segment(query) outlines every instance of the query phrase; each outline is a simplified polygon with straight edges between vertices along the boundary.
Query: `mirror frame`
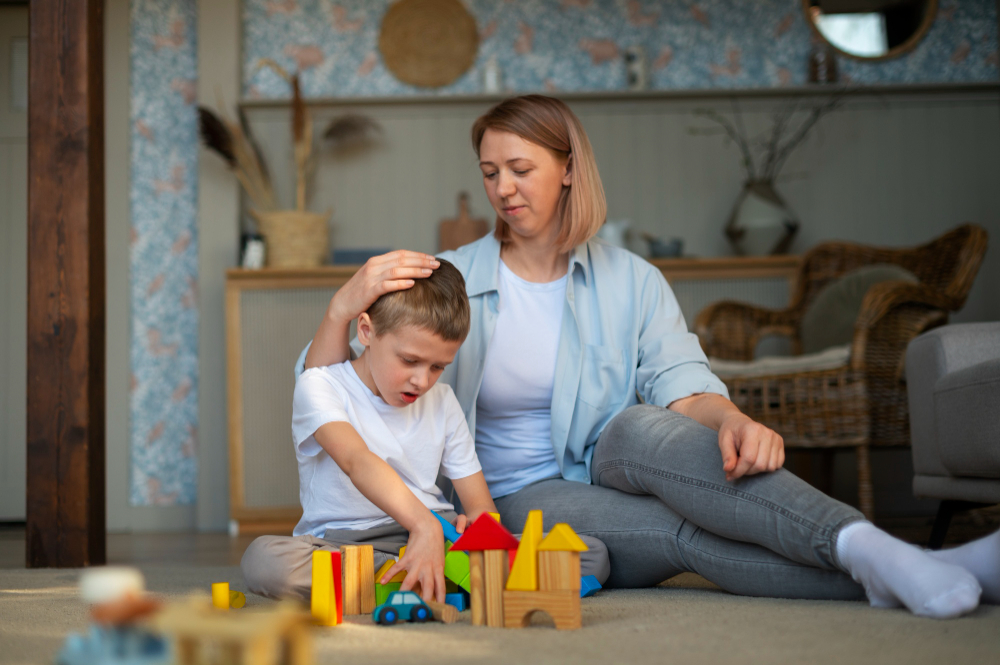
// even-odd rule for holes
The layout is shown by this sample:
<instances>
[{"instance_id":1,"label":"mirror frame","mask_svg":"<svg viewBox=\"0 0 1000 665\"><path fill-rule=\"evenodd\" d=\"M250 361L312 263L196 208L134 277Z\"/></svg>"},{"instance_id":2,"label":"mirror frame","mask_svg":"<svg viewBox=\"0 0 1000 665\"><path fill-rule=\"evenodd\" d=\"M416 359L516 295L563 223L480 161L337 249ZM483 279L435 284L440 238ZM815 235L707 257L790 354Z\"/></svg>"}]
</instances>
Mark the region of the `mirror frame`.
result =
<instances>
[{"instance_id":1,"label":"mirror frame","mask_svg":"<svg viewBox=\"0 0 1000 665\"><path fill-rule=\"evenodd\" d=\"M814 35L820 39L839 54L861 62L878 62L893 59L912 51L926 36L935 20L938 12L938 0L928 0L928 10L922 22L915 33L906 41L880 56L859 56L843 50L832 43L822 34L810 17L811 0L802 0L802 7L806 22Z\"/></svg>"}]
</instances>

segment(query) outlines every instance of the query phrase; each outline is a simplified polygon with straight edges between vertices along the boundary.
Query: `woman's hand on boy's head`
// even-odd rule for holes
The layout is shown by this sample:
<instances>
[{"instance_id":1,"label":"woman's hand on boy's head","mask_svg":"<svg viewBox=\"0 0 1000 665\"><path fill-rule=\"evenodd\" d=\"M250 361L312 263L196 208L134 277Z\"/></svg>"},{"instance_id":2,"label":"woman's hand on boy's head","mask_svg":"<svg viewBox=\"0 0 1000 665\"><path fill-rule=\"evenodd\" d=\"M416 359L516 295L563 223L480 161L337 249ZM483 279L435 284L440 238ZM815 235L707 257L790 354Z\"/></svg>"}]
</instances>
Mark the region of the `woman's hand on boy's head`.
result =
<instances>
[{"instance_id":1,"label":"woman's hand on boy's head","mask_svg":"<svg viewBox=\"0 0 1000 665\"><path fill-rule=\"evenodd\" d=\"M424 253L406 250L398 250L386 254L370 258L332 298L328 311L328 316L341 321L351 321L365 311L381 296L389 292L410 288L416 279L429 277L440 264L435 257Z\"/></svg>"}]
</instances>

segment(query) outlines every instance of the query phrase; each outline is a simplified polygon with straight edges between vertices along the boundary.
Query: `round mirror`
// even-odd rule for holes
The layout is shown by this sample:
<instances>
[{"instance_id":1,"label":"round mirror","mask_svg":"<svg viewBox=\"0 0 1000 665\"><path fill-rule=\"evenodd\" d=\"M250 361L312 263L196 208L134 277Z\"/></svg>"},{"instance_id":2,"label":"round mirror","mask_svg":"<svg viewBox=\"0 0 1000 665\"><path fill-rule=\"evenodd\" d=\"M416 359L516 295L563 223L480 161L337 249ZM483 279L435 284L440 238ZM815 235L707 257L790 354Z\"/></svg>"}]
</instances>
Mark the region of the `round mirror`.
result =
<instances>
[{"instance_id":1,"label":"round mirror","mask_svg":"<svg viewBox=\"0 0 1000 665\"><path fill-rule=\"evenodd\" d=\"M803 0L807 21L817 35L842 54L860 60L880 60L896 57L914 48L925 36L935 18L938 0Z\"/></svg>"}]
</instances>

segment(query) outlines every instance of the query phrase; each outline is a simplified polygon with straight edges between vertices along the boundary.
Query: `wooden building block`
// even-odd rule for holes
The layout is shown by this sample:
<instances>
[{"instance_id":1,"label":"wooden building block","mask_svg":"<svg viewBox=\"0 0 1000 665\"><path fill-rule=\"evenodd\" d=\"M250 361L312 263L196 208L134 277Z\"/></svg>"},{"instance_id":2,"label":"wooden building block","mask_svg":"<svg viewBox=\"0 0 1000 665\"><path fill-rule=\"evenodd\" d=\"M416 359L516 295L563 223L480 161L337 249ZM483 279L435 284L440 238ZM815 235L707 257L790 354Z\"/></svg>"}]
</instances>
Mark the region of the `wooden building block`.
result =
<instances>
[{"instance_id":1,"label":"wooden building block","mask_svg":"<svg viewBox=\"0 0 1000 665\"><path fill-rule=\"evenodd\" d=\"M234 590L230 590L229 594L230 608L240 609L244 607L246 603L245 595L241 592Z\"/></svg>"},{"instance_id":2,"label":"wooden building block","mask_svg":"<svg viewBox=\"0 0 1000 665\"><path fill-rule=\"evenodd\" d=\"M390 558L375 572L374 577L374 581L377 583L381 583L381 579L396 562L394 559Z\"/></svg>"},{"instance_id":3,"label":"wooden building block","mask_svg":"<svg viewBox=\"0 0 1000 665\"><path fill-rule=\"evenodd\" d=\"M457 611L461 612L468 608L469 604L469 594L463 591L450 593L446 593L446 603L455 607Z\"/></svg>"},{"instance_id":4,"label":"wooden building block","mask_svg":"<svg viewBox=\"0 0 1000 665\"><path fill-rule=\"evenodd\" d=\"M538 547L539 551L568 551L583 552L589 549L586 545L569 525L565 523L557 523L547 535Z\"/></svg>"},{"instance_id":5,"label":"wooden building block","mask_svg":"<svg viewBox=\"0 0 1000 665\"><path fill-rule=\"evenodd\" d=\"M603 587L598 581L595 576L591 575L581 577L581 584L580 595L582 599L593 595Z\"/></svg>"},{"instance_id":6,"label":"wooden building block","mask_svg":"<svg viewBox=\"0 0 1000 665\"><path fill-rule=\"evenodd\" d=\"M359 547L359 567L360 603L360 610L362 614L370 614L375 608L376 604L375 600L374 579L374 564L373 547L370 545L363 545Z\"/></svg>"},{"instance_id":7,"label":"wooden building block","mask_svg":"<svg viewBox=\"0 0 1000 665\"><path fill-rule=\"evenodd\" d=\"M228 610L230 607L230 597L229 582L223 582L221 583L214 583L211 585L212 597L212 603L215 608L219 609Z\"/></svg>"},{"instance_id":8,"label":"wooden building block","mask_svg":"<svg viewBox=\"0 0 1000 665\"><path fill-rule=\"evenodd\" d=\"M335 590L331 552L322 550L315 550L312 556L311 614L317 624L325 626L338 625L335 594Z\"/></svg>"},{"instance_id":9,"label":"wooden building block","mask_svg":"<svg viewBox=\"0 0 1000 665\"><path fill-rule=\"evenodd\" d=\"M333 604L337 624L343 623L343 607L342 562L342 557L339 551L330 552L331 556L331 570L333 582Z\"/></svg>"},{"instance_id":10,"label":"wooden building block","mask_svg":"<svg viewBox=\"0 0 1000 665\"><path fill-rule=\"evenodd\" d=\"M540 551L538 555L539 577L539 587L540 591L559 590L571 590L579 592L580 588L580 553L575 551Z\"/></svg>"},{"instance_id":11,"label":"wooden building block","mask_svg":"<svg viewBox=\"0 0 1000 665\"><path fill-rule=\"evenodd\" d=\"M542 522L543 516L541 510L532 510L528 515L517 552L506 587L509 590L533 591L538 589L537 562L537 549L542 539Z\"/></svg>"},{"instance_id":12,"label":"wooden building block","mask_svg":"<svg viewBox=\"0 0 1000 665\"><path fill-rule=\"evenodd\" d=\"M452 581L459 587L467 592L471 592L470 579L469 556L464 552L458 551L447 551L445 555L445 565L444 572L446 579Z\"/></svg>"},{"instance_id":13,"label":"wooden building block","mask_svg":"<svg viewBox=\"0 0 1000 665\"><path fill-rule=\"evenodd\" d=\"M454 607L446 603L439 603L435 601L429 600L424 602L431 608L435 620L448 624L455 623L458 619L458 610Z\"/></svg>"},{"instance_id":14,"label":"wooden building block","mask_svg":"<svg viewBox=\"0 0 1000 665\"><path fill-rule=\"evenodd\" d=\"M379 605L386 602L390 594L400 589L401 583L399 582L391 582L384 585L376 582L375 587L376 604Z\"/></svg>"},{"instance_id":15,"label":"wooden building block","mask_svg":"<svg viewBox=\"0 0 1000 665\"><path fill-rule=\"evenodd\" d=\"M484 553L480 551L469 552L470 576L470 603L472 615L472 624L478 626L486 625L486 606Z\"/></svg>"},{"instance_id":16,"label":"wooden building block","mask_svg":"<svg viewBox=\"0 0 1000 665\"><path fill-rule=\"evenodd\" d=\"M540 611L549 615L553 620L557 629L562 630L579 629L582 625L579 593L575 591L533 591L505 590L504 595L504 604L505 628L522 628L528 626L532 614Z\"/></svg>"},{"instance_id":17,"label":"wooden building block","mask_svg":"<svg viewBox=\"0 0 1000 665\"><path fill-rule=\"evenodd\" d=\"M503 602L503 594L506 584L509 571L508 552L505 548L499 550L488 550L483 552L485 564L484 573L485 606L486 616L486 625L493 627L504 627Z\"/></svg>"},{"instance_id":18,"label":"wooden building block","mask_svg":"<svg viewBox=\"0 0 1000 665\"><path fill-rule=\"evenodd\" d=\"M345 545L340 547L342 571L342 585L343 611L345 616L356 615L361 613L359 568L360 550L359 546Z\"/></svg>"}]
</instances>

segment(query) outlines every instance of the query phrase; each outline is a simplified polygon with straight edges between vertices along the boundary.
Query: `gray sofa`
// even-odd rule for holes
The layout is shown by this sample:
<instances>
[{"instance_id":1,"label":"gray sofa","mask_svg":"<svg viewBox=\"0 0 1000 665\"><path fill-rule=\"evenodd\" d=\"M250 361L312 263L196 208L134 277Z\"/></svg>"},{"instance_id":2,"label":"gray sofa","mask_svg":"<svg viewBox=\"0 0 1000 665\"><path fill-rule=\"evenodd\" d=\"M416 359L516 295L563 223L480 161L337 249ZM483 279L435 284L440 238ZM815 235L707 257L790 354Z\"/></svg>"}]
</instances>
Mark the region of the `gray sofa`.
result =
<instances>
[{"instance_id":1,"label":"gray sofa","mask_svg":"<svg viewBox=\"0 0 1000 665\"><path fill-rule=\"evenodd\" d=\"M949 325L935 329L912 340L907 348L906 367L914 472L913 491L918 496L936 498L942 501L932 533L930 547L941 547L952 514L961 510L1000 503L1000 322Z\"/></svg>"}]
</instances>

